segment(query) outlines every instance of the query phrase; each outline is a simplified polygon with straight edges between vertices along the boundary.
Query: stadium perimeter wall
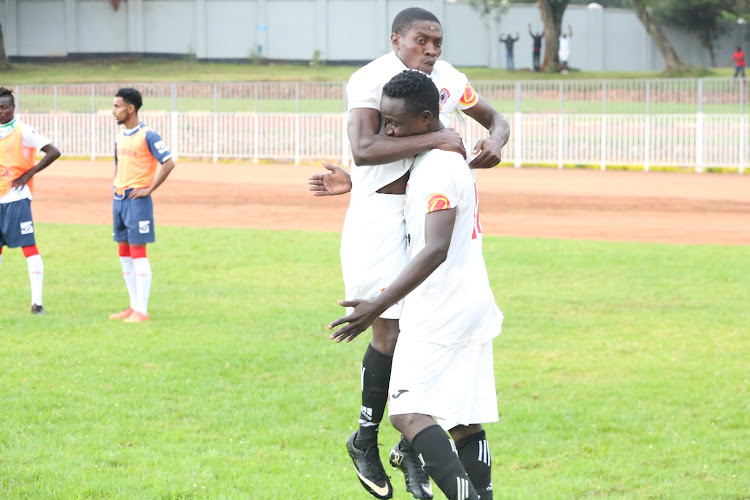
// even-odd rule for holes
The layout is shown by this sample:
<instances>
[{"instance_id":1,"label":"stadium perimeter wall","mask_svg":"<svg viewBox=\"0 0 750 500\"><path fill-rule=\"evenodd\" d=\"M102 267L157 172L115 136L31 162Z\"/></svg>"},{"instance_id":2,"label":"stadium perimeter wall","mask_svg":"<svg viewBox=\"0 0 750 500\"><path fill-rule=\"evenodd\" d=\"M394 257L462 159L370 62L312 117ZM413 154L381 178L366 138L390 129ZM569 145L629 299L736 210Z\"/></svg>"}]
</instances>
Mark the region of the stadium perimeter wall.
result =
<instances>
[{"instance_id":1,"label":"stadium perimeter wall","mask_svg":"<svg viewBox=\"0 0 750 500\"><path fill-rule=\"evenodd\" d=\"M5 0L0 6L0 22L3 26L6 51L11 60L92 55L153 55L192 56L202 60L252 60L259 57L281 61L307 61L318 58L332 62L363 62L371 60L390 50L390 25L395 14L406 7L417 6L433 11L443 22L446 40L443 58L458 66L505 67L505 49L497 40L501 33L520 33L520 39L515 48L515 64L518 69L531 67L532 41L528 33L529 23L537 33L543 27L536 4L514 5L498 20L482 17L468 5L444 0L122 0L117 11L107 0ZM563 19L563 25L573 27L570 67L593 71L608 70L637 71L661 70L665 67L660 53L632 11L625 9L606 9L569 6ZM667 28L666 33L686 63L699 66L710 66L709 56L696 37L683 30ZM730 66L732 49L748 34L744 25L730 27L716 45L716 53L719 66Z\"/></svg>"}]
</instances>

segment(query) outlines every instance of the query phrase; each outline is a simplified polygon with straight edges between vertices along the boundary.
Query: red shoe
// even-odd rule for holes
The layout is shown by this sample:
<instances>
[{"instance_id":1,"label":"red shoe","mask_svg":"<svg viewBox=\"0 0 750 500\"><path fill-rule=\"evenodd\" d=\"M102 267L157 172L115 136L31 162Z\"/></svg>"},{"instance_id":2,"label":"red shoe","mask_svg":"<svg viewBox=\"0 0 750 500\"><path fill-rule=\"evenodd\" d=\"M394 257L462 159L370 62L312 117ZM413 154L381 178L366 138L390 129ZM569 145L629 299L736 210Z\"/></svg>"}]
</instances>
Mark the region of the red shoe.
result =
<instances>
[{"instance_id":1,"label":"red shoe","mask_svg":"<svg viewBox=\"0 0 750 500\"><path fill-rule=\"evenodd\" d=\"M149 319L150 319L148 314L143 314L137 311L133 311L131 315L124 319L124 322L130 322L137 323L149 321Z\"/></svg>"},{"instance_id":2,"label":"red shoe","mask_svg":"<svg viewBox=\"0 0 750 500\"><path fill-rule=\"evenodd\" d=\"M117 313L113 314L108 317L110 320L125 319L132 315L134 311L133 309L129 307L125 310L119 313Z\"/></svg>"}]
</instances>

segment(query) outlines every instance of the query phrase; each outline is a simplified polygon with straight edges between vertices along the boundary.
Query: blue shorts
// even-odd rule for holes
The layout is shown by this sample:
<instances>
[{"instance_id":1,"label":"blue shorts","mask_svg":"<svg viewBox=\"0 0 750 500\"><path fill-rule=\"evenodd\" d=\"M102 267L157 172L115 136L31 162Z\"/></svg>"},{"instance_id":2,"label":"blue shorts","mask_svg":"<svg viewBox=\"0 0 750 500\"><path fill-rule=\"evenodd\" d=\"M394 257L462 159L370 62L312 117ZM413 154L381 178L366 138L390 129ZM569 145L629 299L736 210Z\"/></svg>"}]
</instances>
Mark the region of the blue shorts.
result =
<instances>
[{"instance_id":1,"label":"blue shorts","mask_svg":"<svg viewBox=\"0 0 750 500\"><path fill-rule=\"evenodd\" d=\"M0 248L4 245L10 248L31 246L36 244L35 240L34 227L30 205L31 199L23 199L13 202L0 204Z\"/></svg>"},{"instance_id":2,"label":"blue shorts","mask_svg":"<svg viewBox=\"0 0 750 500\"><path fill-rule=\"evenodd\" d=\"M121 199L118 194L113 201L113 240L117 242L127 242L131 244L139 245L155 242L153 208L153 204L151 196L132 199L128 198L131 189L128 189Z\"/></svg>"}]
</instances>

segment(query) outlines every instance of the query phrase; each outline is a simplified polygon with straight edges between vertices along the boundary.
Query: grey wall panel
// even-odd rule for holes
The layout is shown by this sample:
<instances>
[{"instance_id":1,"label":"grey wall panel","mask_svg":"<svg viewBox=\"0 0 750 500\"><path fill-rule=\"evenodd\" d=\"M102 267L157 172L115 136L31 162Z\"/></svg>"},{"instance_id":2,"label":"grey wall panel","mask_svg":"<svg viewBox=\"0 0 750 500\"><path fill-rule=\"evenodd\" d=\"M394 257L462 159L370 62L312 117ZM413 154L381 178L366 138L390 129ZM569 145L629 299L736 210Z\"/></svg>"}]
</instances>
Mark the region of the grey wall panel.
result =
<instances>
[{"instance_id":1,"label":"grey wall panel","mask_svg":"<svg viewBox=\"0 0 750 500\"><path fill-rule=\"evenodd\" d=\"M258 39L257 34L257 6L255 2L226 0L212 1L206 1L207 58L228 59L235 59L250 58L257 50Z\"/></svg>"},{"instance_id":2,"label":"grey wall panel","mask_svg":"<svg viewBox=\"0 0 750 500\"><path fill-rule=\"evenodd\" d=\"M310 0L301 0L281 1L267 0L268 13L267 38L267 58L274 59L307 60L311 59L315 48L315 30L310 28L317 25L315 2Z\"/></svg>"},{"instance_id":3,"label":"grey wall panel","mask_svg":"<svg viewBox=\"0 0 750 500\"><path fill-rule=\"evenodd\" d=\"M67 54L64 18L65 20L65 7L63 1L40 1L22 1L17 3L17 16L18 20L17 33L17 56L63 56Z\"/></svg>"},{"instance_id":4,"label":"grey wall panel","mask_svg":"<svg viewBox=\"0 0 750 500\"><path fill-rule=\"evenodd\" d=\"M87 0L77 2L76 6L75 33L76 46L74 51L80 53L94 53L98 52L117 53L123 53L128 51L128 2L122 2L116 12L109 2Z\"/></svg>"},{"instance_id":5,"label":"grey wall panel","mask_svg":"<svg viewBox=\"0 0 750 500\"><path fill-rule=\"evenodd\" d=\"M328 53L324 54L324 58L332 60L372 60L385 53L390 46L389 37L390 30L385 30L385 10L381 11L377 2L362 2L360 5L349 0L328 0Z\"/></svg>"},{"instance_id":6,"label":"grey wall panel","mask_svg":"<svg viewBox=\"0 0 750 500\"><path fill-rule=\"evenodd\" d=\"M143 5L143 21L144 53L189 54L195 54L197 49L194 26L194 2L189 0L144 0Z\"/></svg>"}]
</instances>

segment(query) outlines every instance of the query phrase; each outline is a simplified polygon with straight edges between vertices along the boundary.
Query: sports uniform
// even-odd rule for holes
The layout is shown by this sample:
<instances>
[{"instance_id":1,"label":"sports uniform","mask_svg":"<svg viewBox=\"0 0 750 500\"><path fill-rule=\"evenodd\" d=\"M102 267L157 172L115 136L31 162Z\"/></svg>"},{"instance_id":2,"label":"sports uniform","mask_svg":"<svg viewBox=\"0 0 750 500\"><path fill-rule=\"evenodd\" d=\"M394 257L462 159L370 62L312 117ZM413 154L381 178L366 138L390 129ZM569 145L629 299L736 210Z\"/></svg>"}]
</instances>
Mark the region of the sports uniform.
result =
<instances>
[{"instance_id":1,"label":"sports uniform","mask_svg":"<svg viewBox=\"0 0 750 500\"><path fill-rule=\"evenodd\" d=\"M30 207L32 196L31 190L33 183L33 179L21 189L11 187L13 181L34 167L36 152L51 143L49 139L39 134L31 127L22 123L15 118L8 123L0 126L0 209L2 213L0 220L0 246L4 245L13 248L21 246L35 245L34 227Z\"/></svg>"},{"instance_id":2,"label":"sports uniform","mask_svg":"<svg viewBox=\"0 0 750 500\"><path fill-rule=\"evenodd\" d=\"M496 305L490 286L482 253L482 237L478 214L478 197L473 173L457 153L433 150L417 156L407 186L405 213L407 238L410 258L418 254L425 245L425 214L439 210L456 208L456 218L447 258L432 274L405 298L400 323L401 332L396 347L391 375L389 415L416 413L434 416L446 430L459 425L494 422L498 420L492 356L492 339L500 333L503 317Z\"/></svg>"},{"instance_id":3,"label":"sports uniform","mask_svg":"<svg viewBox=\"0 0 750 500\"><path fill-rule=\"evenodd\" d=\"M404 195L380 194L378 190L403 176L412 165L414 159L410 158L383 165L363 166L353 165L351 170L352 186L350 203L343 226L340 254L347 300L361 298L368 299L373 298L398 275L407 262L403 214ZM349 112L358 108L367 108L379 111L383 86L395 75L409 68L392 52L377 59L355 72L347 84L346 92ZM444 125L450 125L452 111L467 109L475 105L479 99L465 76L445 61L437 61L430 76L440 92L440 118ZM402 302L398 302L382 314L382 318L399 319Z\"/></svg>"},{"instance_id":4,"label":"sports uniform","mask_svg":"<svg viewBox=\"0 0 750 500\"><path fill-rule=\"evenodd\" d=\"M118 135L115 150L115 163L117 167L117 174L114 181L113 224L113 240L119 242L125 241L138 245L155 242L153 208L151 196L132 199L128 198L129 190L151 186L154 180L158 164L162 164L173 157L158 134L141 122L133 129L125 130Z\"/></svg>"}]
</instances>

